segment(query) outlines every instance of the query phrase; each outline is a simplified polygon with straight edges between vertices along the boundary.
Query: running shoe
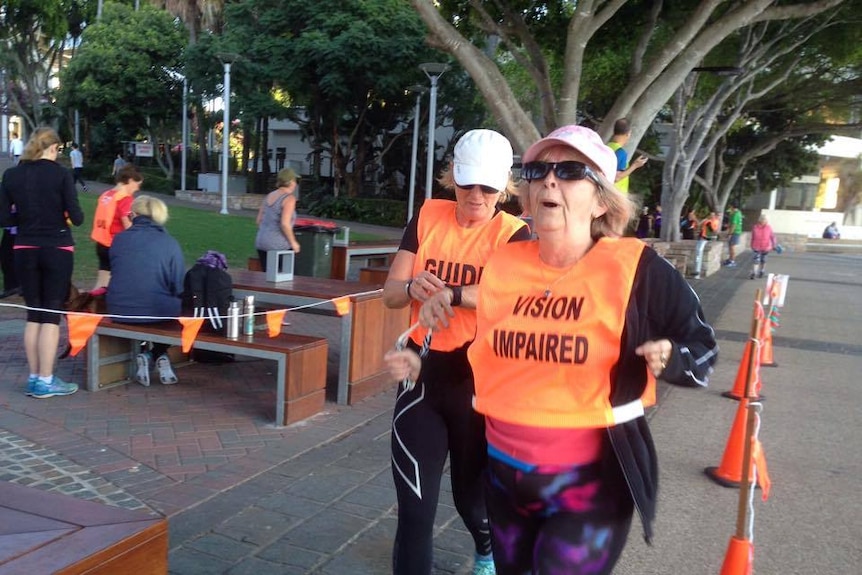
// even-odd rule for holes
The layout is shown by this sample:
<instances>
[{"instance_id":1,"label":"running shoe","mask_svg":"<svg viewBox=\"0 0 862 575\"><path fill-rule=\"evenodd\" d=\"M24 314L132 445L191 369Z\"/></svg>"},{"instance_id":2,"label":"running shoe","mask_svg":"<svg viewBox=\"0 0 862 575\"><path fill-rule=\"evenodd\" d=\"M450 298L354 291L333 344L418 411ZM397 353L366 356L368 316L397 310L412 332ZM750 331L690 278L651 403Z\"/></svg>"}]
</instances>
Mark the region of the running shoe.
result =
<instances>
[{"instance_id":1,"label":"running shoe","mask_svg":"<svg viewBox=\"0 0 862 575\"><path fill-rule=\"evenodd\" d=\"M38 377L28 377L27 387L25 392L27 396L33 396L35 392L36 386L37 380L38 382Z\"/></svg>"},{"instance_id":2,"label":"running shoe","mask_svg":"<svg viewBox=\"0 0 862 575\"><path fill-rule=\"evenodd\" d=\"M156 365L159 372L161 383L165 385L176 384L178 380L172 368L169 357L165 354L161 354L156 361Z\"/></svg>"},{"instance_id":3,"label":"running shoe","mask_svg":"<svg viewBox=\"0 0 862 575\"><path fill-rule=\"evenodd\" d=\"M137 369L135 378L137 382L146 387L150 385L150 366L151 358L149 353L145 352L137 355L136 360Z\"/></svg>"},{"instance_id":4,"label":"running shoe","mask_svg":"<svg viewBox=\"0 0 862 575\"><path fill-rule=\"evenodd\" d=\"M74 394L79 389L77 384L65 382L54 374L50 383L46 383L40 379L36 380L33 389L32 397L41 398L47 398L55 396L62 396Z\"/></svg>"},{"instance_id":5,"label":"running shoe","mask_svg":"<svg viewBox=\"0 0 862 575\"><path fill-rule=\"evenodd\" d=\"M472 575L496 575L496 572L492 555L482 556L477 554L475 555L474 564L472 572Z\"/></svg>"}]
</instances>

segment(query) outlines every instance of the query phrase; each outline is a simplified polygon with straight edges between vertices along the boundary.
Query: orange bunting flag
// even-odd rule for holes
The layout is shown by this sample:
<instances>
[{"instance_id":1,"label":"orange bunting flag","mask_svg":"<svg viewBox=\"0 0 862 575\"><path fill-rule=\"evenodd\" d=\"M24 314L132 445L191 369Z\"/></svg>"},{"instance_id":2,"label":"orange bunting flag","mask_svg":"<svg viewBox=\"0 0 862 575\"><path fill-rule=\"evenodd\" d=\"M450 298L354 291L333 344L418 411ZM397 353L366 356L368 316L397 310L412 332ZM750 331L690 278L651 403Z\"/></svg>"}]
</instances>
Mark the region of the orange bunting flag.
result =
<instances>
[{"instance_id":1,"label":"orange bunting flag","mask_svg":"<svg viewBox=\"0 0 862 575\"><path fill-rule=\"evenodd\" d=\"M69 335L69 342L71 347L70 356L76 356L81 349L85 346L87 342L93 334L102 317L101 315L93 314L83 314L71 312L67 314L67 323Z\"/></svg>"},{"instance_id":2,"label":"orange bunting flag","mask_svg":"<svg viewBox=\"0 0 862 575\"><path fill-rule=\"evenodd\" d=\"M284 309L280 310L266 311L266 320L268 328L268 334L270 338L276 337L281 333L282 323L287 310Z\"/></svg>"},{"instance_id":3,"label":"orange bunting flag","mask_svg":"<svg viewBox=\"0 0 862 575\"><path fill-rule=\"evenodd\" d=\"M182 349L183 353L189 353L200 329L203 324L205 318L201 317L197 318L185 317L180 317L179 320L183 327L182 334Z\"/></svg>"},{"instance_id":4,"label":"orange bunting flag","mask_svg":"<svg viewBox=\"0 0 862 575\"><path fill-rule=\"evenodd\" d=\"M333 302L336 308L337 313L341 316L348 315L350 308L350 298L345 296L334 299Z\"/></svg>"},{"instance_id":5,"label":"orange bunting flag","mask_svg":"<svg viewBox=\"0 0 862 575\"><path fill-rule=\"evenodd\" d=\"M757 481L762 490L762 500L767 501L771 487L771 480L769 476L764 452L760 441L756 438L752 438L752 460L756 466L757 474Z\"/></svg>"}]
</instances>

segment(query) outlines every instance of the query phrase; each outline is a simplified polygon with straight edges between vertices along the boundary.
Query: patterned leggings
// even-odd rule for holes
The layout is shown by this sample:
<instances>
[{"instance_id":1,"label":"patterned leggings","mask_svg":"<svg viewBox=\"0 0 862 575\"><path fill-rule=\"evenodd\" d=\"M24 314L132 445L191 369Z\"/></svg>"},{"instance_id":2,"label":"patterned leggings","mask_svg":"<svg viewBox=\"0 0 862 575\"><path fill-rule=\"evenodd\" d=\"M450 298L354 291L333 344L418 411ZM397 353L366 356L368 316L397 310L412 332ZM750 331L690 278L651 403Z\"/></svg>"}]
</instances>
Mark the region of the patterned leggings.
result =
<instances>
[{"instance_id":1,"label":"patterned leggings","mask_svg":"<svg viewBox=\"0 0 862 575\"><path fill-rule=\"evenodd\" d=\"M595 463L576 467L542 466L530 471L523 471L491 457L489 461L486 498L492 535L494 559L498 575L598 575L611 573L624 547L631 524L633 504L627 487L622 477L607 478L602 472L602 463Z\"/></svg>"},{"instance_id":2,"label":"patterned leggings","mask_svg":"<svg viewBox=\"0 0 862 575\"><path fill-rule=\"evenodd\" d=\"M765 265L769 251L763 251L753 250L753 264L758 264Z\"/></svg>"}]
</instances>

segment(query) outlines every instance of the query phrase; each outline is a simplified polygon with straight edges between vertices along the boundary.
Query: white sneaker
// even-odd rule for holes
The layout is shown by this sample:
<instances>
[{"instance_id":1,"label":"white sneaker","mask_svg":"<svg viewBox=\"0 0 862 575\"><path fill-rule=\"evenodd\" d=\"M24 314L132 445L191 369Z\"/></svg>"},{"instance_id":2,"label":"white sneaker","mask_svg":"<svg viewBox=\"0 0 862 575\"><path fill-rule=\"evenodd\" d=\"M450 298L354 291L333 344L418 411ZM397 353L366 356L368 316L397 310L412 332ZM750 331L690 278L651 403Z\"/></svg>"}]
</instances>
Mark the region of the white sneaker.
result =
<instances>
[{"instance_id":1,"label":"white sneaker","mask_svg":"<svg viewBox=\"0 0 862 575\"><path fill-rule=\"evenodd\" d=\"M173 370L169 359L167 355L163 354L156 359L156 365L159 372L161 383L165 385L176 384L178 380Z\"/></svg>"},{"instance_id":2,"label":"white sneaker","mask_svg":"<svg viewBox=\"0 0 862 575\"><path fill-rule=\"evenodd\" d=\"M146 353L141 353L136 356L136 360L137 370L135 378L137 382L146 387L150 385L150 354L145 352Z\"/></svg>"}]
</instances>

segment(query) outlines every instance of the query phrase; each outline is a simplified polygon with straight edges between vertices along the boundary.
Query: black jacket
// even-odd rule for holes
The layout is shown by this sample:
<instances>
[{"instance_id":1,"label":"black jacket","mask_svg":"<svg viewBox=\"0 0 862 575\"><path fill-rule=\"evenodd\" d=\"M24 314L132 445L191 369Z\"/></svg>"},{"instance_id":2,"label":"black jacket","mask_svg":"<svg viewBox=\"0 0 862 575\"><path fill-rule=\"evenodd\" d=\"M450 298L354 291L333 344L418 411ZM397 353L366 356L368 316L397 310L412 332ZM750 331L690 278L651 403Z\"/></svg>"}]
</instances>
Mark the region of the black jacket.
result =
<instances>
[{"instance_id":1,"label":"black jacket","mask_svg":"<svg viewBox=\"0 0 862 575\"><path fill-rule=\"evenodd\" d=\"M719 353L713 330L705 321L698 297L678 271L650 248L645 248L639 262L626 313L625 324L621 341L620 360L612 379L611 403L616 406L638 399L642 394L647 382L644 359L634 353L635 348L649 340L670 339L674 348L661 378L668 383L703 388ZM615 458L621 469L644 527L644 537L649 544L652 538L652 522L655 518L658 487L658 468L655 448L646 419L640 418L608 428L609 436Z\"/></svg>"},{"instance_id":2,"label":"black jacket","mask_svg":"<svg viewBox=\"0 0 862 575\"><path fill-rule=\"evenodd\" d=\"M51 160L41 159L30 161L24 161L4 172L0 189L0 227L18 226L16 244L43 247L67 247L75 244L67 221L79 227L85 219L79 203L72 176L68 169ZM12 214L11 205L16 205L17 213Z\"/></svg>"}]
</instances>

